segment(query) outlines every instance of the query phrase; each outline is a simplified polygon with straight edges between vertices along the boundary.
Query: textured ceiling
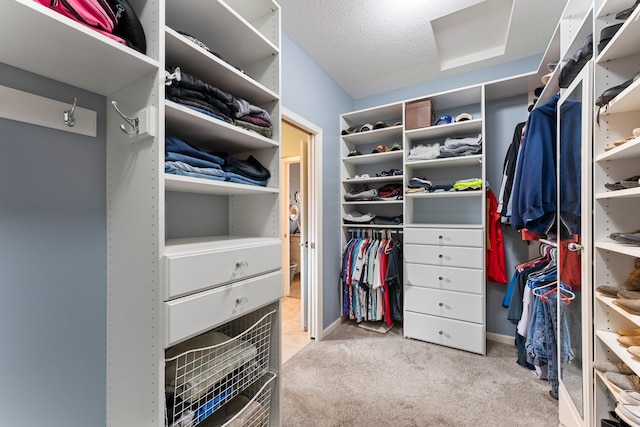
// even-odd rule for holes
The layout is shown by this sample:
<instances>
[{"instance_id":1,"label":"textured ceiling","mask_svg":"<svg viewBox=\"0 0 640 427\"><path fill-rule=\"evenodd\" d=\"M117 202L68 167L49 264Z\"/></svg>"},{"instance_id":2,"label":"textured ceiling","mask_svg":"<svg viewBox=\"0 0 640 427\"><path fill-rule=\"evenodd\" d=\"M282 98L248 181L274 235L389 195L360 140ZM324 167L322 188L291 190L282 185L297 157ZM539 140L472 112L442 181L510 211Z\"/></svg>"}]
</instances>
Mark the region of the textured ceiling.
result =
<instances>
[{"instance_id":1,"label":"textured ceiling","mask_svg":"<svg viewBox=\"0 0 640 427\"><path fill-rule=\"evenodd\" d=\"M357 99L503 63L545 52L567 0L332 0L276 0L281 7L283 32L304 51L341 87L353 98ZM514 7L511 13L495 13L497 7L508 8L512 2ZM461 46L461 58L456 58L451 46ZM506 35L506 43L497 47L495 41ZM481 54L473 55L463 48L470 46ZM433 27L437 29L439 38L434 34ZM511 22L504 21L510 14Z\"/></svg>"}]
</instances>

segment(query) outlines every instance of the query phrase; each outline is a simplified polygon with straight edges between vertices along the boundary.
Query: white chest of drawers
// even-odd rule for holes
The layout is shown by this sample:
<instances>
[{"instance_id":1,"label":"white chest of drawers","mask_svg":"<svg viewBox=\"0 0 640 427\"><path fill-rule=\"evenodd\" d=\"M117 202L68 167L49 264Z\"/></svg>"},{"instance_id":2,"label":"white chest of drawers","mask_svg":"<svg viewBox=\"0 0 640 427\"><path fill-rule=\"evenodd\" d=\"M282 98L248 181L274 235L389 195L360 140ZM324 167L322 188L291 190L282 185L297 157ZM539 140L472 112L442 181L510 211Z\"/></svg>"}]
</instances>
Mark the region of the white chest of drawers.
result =
<instances>
[{"instance_id":1,"label":"white chest of drawers","mask_svg":"<svg viewBox=\"0 0 640 427\"><path fill-rule=\"evenodd\" d=\"M481 354L485 354L485 253L484 246L485 234L482 228L425 228L407 228L404 243L404 276L405 280L404 293L404 335L409 338L422 340Z\"/></svg>"}]
</instances>

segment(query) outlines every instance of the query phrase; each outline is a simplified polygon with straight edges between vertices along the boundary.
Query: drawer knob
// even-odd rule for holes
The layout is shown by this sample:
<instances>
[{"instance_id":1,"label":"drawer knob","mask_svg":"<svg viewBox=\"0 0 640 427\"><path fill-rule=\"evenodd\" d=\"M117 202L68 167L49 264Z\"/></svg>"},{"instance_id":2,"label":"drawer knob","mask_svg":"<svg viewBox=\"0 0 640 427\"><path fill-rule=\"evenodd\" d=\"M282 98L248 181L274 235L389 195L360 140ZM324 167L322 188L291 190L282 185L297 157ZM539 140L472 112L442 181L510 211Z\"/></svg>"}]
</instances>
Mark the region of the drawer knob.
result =
<instances>
[{"instance_id":1,"label":"drawer knob","mask_svg":"<svg viewBox=\"0 0 640 427\"><path fill-rule=\"evenodd\" d=\"M248 261L244 260L240 260L242 261L237 261L235 265L236 269L246 268L248 265Z\"/></svg>"},{"instance_id":2,"label":"drawer knob","mask_svg":"<svg viewBox=\"0 0 640 427\"><path fill-rule=\"evenodd\" d=\"M243 305L247 303L248 301L247 297L238 297L236 300L236 306Z\"/></svg>"},{"instance_id":3,"label":"drawer knob","mask_svg":"<svg viewBox=\"0 0 640 427\"><path fill-rule=\"evenodd\" d=\"M441 260L444 256L443 254L439 254L438 256Z\"/></svg>"},{"instance_id":4,"label":"drawer knob","mask_svg":"<svg viewBox=\"0 0 640 427\"><path fill-rule=\"evenodd\" d=\"M441 281L445 279L441 276L437 279Z\"/></svg>"},{"instance_id":5,"label":"drawer knob","mask_svg":"<svg viewBox=\"0 0 640 427\"><path fill-rule=\"evenodd\" d=\"M443 335L445 333L441 330L437 333L439 333L439 335Z\"/></svg>"},{"instance_id":6,"label":"drawer knob","mask_svg":"<svg viewBox=\"0 0 640 427\"><path fill-rule=\"evenodd\" d=\"M445 304L441 302L437 305L439 305L441 307Z\"/></svg>"},{"instance_id":7,"label":"drawer knob","mask_svg":"<svg viewBox=\"0 0 640 427\"><path fill-rule=\"evenodd\" d=\"M443 239L443 236L441 235L437 237L441 240Z\"/></svg>"}]
</instances>

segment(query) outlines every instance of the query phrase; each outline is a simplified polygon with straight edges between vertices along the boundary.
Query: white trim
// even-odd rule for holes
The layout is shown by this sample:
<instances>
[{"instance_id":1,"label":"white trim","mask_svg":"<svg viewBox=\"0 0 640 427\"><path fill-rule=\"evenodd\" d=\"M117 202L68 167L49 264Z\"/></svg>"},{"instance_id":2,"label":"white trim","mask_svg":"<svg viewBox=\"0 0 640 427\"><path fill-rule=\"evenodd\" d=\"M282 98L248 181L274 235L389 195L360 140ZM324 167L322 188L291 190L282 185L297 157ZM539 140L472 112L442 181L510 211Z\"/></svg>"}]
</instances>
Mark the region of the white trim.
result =
<instances>
[{"instance_id":1,"label":"white trim","mask_svg":"<svg viewBox=\"0 0 640 427\"><path fill-rule=\"evenodd\" d=\"M315 204L314 212L310 212L312 220L316 225L310 229L309 241L315 245L315 250L309 253L315 255L315 260L309 263L315 266L314 270L316 275L315 289L309 289L309 300L311 304L315 303L315 307L309 307L309 334L317 341L321 341L324 335L323 327L323 292L322 285L323 281L322 238L323 225L322 218L322 203L323 199L322 188L322 129L314 124L285 108L282 108L281 117L311 134L310 142L312 151L312 158L309 167L310 174L314 178L309 182L312 188L310 196Z\"/></svg>"},{"instance_id":2,"label":"white trim","mask_svg":"<svg viewBox=\"0 0 640 427\"><path fill-rule=\"evenodd\" d=\"M495 333L490 332L486 332L486 339L492 341L509 345L515 345L514 342L514 337L512 336Z\"/></svg>"},{"instance_id":3,"label":"white trim","mask_svg":"<svg viewBox=\"0 0 640 427\"><path fill-rule=\"evenodd\" d=\"M343 322L343 319L344 318L340 317L337 319L325 329L322 331L322 335L325 336L329 335L332 332L338 328Z\"/></svg>"}]
</instances>

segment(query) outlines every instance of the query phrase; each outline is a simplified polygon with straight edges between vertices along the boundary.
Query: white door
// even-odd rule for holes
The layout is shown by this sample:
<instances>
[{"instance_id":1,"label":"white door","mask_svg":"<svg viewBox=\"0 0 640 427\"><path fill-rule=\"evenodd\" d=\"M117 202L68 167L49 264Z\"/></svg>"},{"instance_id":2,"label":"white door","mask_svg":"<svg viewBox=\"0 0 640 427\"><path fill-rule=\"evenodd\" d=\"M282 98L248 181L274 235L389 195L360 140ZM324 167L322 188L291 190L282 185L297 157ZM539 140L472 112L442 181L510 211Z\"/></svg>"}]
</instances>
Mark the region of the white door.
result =
<instances>
[{"instance_id":1,"label":"white door","mask_svg":"<svg viewBox=\"0 0 640 427\"><path fill-rule=\"evenodd\" d=\"M310 237L309 226L311 222L309 219L312 211L309 207L310 197L309 198L310 188L309 184L310 180L308 175L309 169L309 151L310 145L308 140L300 140L300 156L301 160L300 165L301 202L302 212L300 216L300 281L301 303L301 325L303 330L308 330L309 309L309 300L308 296L309 282L311 276L309 266L309 255Z\"/></svg>"}]
</instances>

